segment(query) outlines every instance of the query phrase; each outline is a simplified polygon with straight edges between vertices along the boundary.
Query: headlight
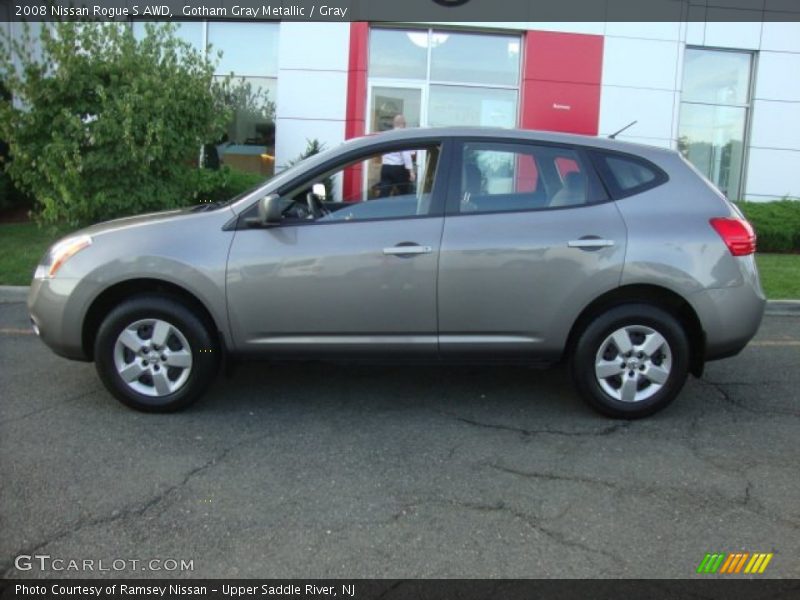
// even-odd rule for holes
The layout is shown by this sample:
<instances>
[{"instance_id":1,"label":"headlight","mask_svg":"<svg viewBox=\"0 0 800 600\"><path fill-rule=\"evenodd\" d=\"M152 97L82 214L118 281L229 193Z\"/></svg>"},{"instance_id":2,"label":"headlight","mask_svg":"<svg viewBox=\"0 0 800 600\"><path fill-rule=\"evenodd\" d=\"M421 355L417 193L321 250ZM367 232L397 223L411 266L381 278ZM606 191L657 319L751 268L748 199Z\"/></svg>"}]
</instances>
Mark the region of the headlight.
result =
<instances>
[{"instance_id":1,"label":"headlight","mask_svg":"<svg viewBox=\"0 0 800 600\"><path fill-rule=\"evenodd\" d=\"M67 260L78 252L92 244L92 238L85 234L66 238L50 248L38 266L34 275L35 279L43 279L52 278L60 268Z\"/></svg>"}]
</instances>

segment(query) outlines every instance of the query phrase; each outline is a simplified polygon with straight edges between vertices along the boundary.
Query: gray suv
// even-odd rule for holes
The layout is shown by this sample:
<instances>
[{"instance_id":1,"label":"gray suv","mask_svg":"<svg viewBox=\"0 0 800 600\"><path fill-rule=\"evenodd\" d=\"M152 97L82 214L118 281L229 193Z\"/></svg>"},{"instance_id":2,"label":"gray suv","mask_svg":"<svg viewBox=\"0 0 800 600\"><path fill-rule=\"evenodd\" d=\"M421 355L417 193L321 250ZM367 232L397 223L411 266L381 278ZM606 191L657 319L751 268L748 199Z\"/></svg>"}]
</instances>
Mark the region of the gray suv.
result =
<instances>
[{"instance_id":1,"label":"gray suv","mask_svg":"<svg viewBox=\"0 0 800 600\"><path fill-rule=\"evenodd\" d=\"M229 202L122 219L89 227L58 242L47 252L35 274L28 302L34 330L55 352L67 358L95 362L100 377L111 393L131 408L168 412L191 404L210 386L220 367L245 358L395 360L410 362L494 362L548 365L567 361L578 392L592 407L611 417L634 418L654 414L677 396L689 373L701 376L705 361L731 356L742 350L758 329L765 303L754 261L755 234L738 210L676 152L604 139L532 131L450 128L394 131L351 141L308 159Z\"/></svg>"}]
</instances>

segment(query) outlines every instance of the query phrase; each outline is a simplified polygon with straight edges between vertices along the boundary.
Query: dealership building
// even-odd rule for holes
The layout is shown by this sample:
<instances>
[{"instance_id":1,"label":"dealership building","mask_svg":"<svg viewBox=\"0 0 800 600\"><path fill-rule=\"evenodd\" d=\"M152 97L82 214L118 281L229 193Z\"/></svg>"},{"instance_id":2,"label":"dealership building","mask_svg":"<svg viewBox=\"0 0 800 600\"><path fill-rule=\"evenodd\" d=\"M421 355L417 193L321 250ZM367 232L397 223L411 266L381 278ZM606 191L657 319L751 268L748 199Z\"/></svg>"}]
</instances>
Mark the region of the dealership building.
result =
<instances>
[{"instance_id":1,"label":"dealership building","mask_svg":"<svg viewBox=\"0 0 800 600\"><path fill-rule=\"evenodd\" d=\"M800 11L794 21L713 22L427 23L196 21L179 23L178 35L201 50L208 44L224 53L216 71L221 75L232 73L259 107L253 111L253 102L236 114L219 152L223 163L268 174L298 157L314 138L331 148L350 138L389 129L396 113L404 114L409 126L474 125L536 129L605 136L629 126L617 139L677 149L731 198L761 201L800 196ZM136 22L133 30L143 36L144 25ZM20 24L5 23L12 33Z\"/></svg>"}]
</instances>

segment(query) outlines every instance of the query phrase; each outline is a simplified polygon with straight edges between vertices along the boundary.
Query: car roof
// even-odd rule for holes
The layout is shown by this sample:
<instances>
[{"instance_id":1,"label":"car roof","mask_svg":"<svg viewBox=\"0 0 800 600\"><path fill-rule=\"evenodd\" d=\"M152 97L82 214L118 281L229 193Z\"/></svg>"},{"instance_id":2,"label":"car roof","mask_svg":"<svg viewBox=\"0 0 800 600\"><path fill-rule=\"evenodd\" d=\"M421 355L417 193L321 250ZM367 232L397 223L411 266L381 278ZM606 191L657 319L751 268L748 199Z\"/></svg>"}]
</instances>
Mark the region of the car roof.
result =
<instances>
[{"instance_id":1,"label":"car roof","mask_svg":"<svg viewBox=\"0 0 800 600\"><path fill-rule=\"evenodd\" d=\"M567 133L527 129L488 127L434 127L430 128L415 128L395 129L350 140L354 147L360 143L366 145L380 141L385 142L433 138L477 138L534 141L570 145L581 145L637 154L654 152L658 154L671 154L675 151L665 148L601 137Z\"/></svg>"}]
</instances>

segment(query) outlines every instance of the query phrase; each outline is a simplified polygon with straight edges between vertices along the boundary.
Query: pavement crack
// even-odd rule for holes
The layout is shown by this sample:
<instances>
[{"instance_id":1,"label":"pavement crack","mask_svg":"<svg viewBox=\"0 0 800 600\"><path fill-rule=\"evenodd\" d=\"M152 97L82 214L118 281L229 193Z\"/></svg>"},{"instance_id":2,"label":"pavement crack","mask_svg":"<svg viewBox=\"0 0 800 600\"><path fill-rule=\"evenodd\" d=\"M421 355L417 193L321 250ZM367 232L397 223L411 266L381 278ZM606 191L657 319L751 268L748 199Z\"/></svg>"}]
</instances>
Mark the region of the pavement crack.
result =
<instances>
[{"instance_id":1,"label":"pavement crack","mask_svg":"<svg viewBox=\"0 0 800 600\"><path fill-rule=\"evenodd\" d=\"M572 475L564 475L545 472L525 471L494 463L485 463L484 466L512 475L529 479L583 484L603 487L615 493L624 493L629 495L647 497L657 497L671 502L682 501L701 506L715 506L726 505L731 509L740 509L769 520L794 529L800 528L800 524L783 516L769 513L753 496L752 491L753 485L749 480L745 480L745 488L741 496L731 497L715 491L704 493L676 486L658 486L651 484L642 484L634 482L630 485L598 479Z\"/></svg>"},{"instance_id":2,"label":"pavement crack","mask_svg":"<svg viewBox=\"0 0 800 600\"><path fill-rule=\"evenodd\" d=\"M409 513L416 507L427 505L467 510L489 514L498 513L504 514L521 522L531 529L546 536L557 544L577 549L584 552L605 557L612 560L614 564L620 564L625 561L622 557L603 549L593 547L581 541L569 538L563 533L543 525L542 520L510 506L502 501L490 504L463 501L452 499L429 499L405 504L402 510L393 516L393 520L398 520Z\"/></svg>"},{"instance_id":3,"label":"pavement crack","mask_svg":"<svg viewBox=\"0 0 800 600\"><path fill-rule=\"evenodd\" d=\"M9 418L0 421L0 427L13 423L21 421L55 409L90 396L103 390L104 389L99 387L91 390L82 392L64 400L61 400L56 403L52 403L19 416Z\"/></svg>"},{"instance_id":4,"label":"pavement crack","mask_svg":"<svg viewBox=\"0 0 800 600\"><path fill-rule=\"evenodd\" d=\"M487 463L486 466L505 473L525 478L549 481L560 481L601 486L615 491L619 486L613 482L571 475L563 475L546 472L528 472L515 469L498 464L492 463Z\"/></svg>"},{"instance_id":5,"label":"pavement crack","mask_svg":"<svg viewBox=\"0 0 800 600\"><path fill-rule=\"evenodd\" d=\"M760 406L756 407L737 400L732 395L726 388L726 386L731 386L750 387L764 385L764 383L754 382L718 382L703 378L700 381L710 387L718 393L722 401L729 407L743 411L752 414L762 416L766 415L771 416L783 417L785 416L800 417L800 412L787 409L786 410Z\"/></svg>"},{"instance_id":6,"label":"pavement crack","mask_svg":"<svg viewBox=\"0 0 800 600\"><path fill-rule=\"evenodd\" d=\"M632 425L631 421L625 421L617 422L599 429L584 431L566 430L550 428L530 429L514 427L500 424L483 422L468 418L452 413L439 413L471 426L516 433L528 437L539 435L550 435L572 437L597 437L610 435L628 428Z\"/></svg>"},{"instance_id":7,"label":"pavement crack","mask_svg":"<svg viewBox=\"0 0 800 600\"><path fill-rule=\"evenodd\" d=\"M12 556L27 555L33 555L49 545L69 537L85 529L110 524L133 517L140 517L156 506L178 490L184 487L194 478L225 460L231 452L246 445L259 441L269 434L265 434L246 440L225 448L200 465L191 469L182 476L179 482L167 487L146 501L137 503L114 510L110 514L100 517L79 519L66 528L52 535L30 548L17 551ZM14 573L15 569L6 562L0 564L0 571L3 579L8 578Z\"/></svg>"}]
</instances>

